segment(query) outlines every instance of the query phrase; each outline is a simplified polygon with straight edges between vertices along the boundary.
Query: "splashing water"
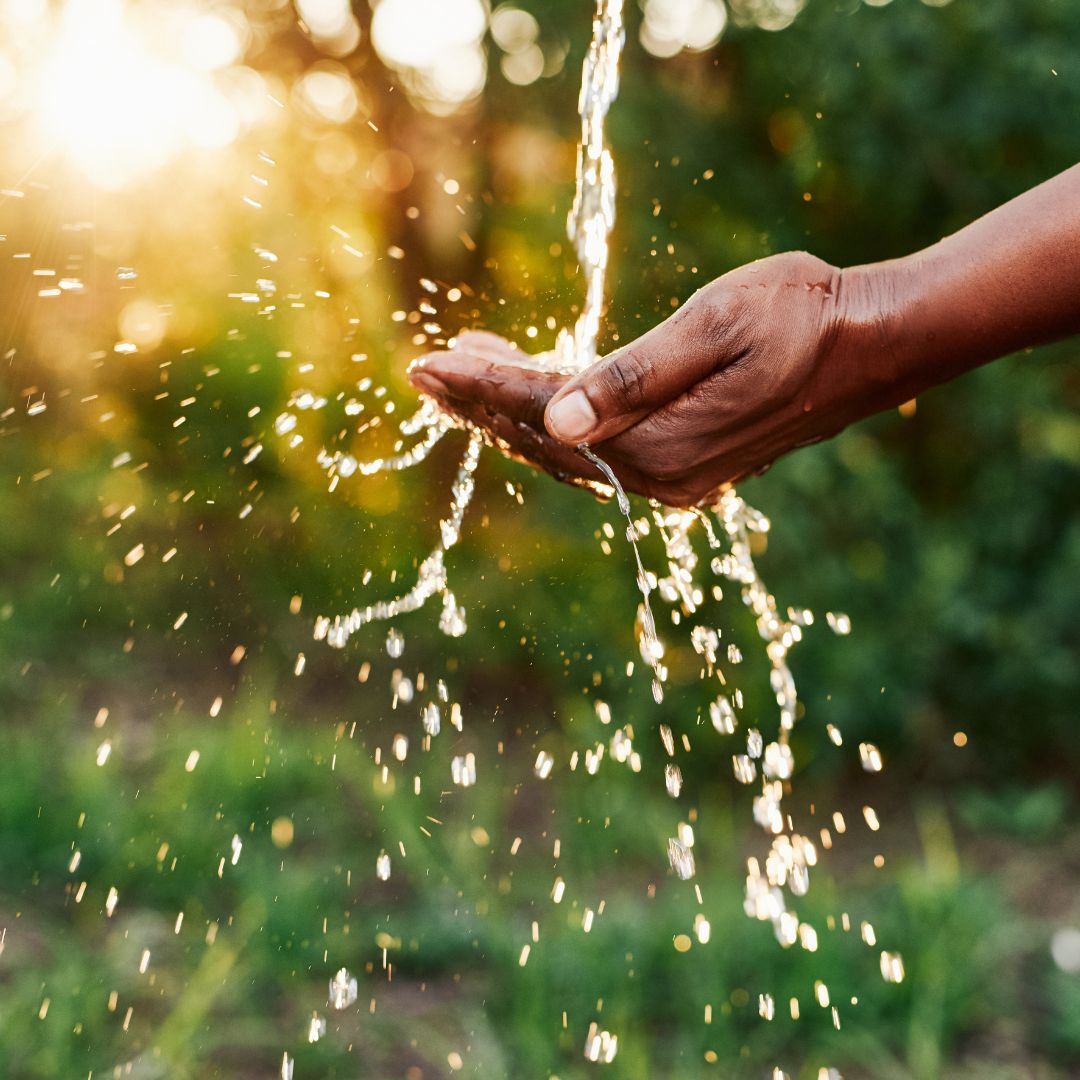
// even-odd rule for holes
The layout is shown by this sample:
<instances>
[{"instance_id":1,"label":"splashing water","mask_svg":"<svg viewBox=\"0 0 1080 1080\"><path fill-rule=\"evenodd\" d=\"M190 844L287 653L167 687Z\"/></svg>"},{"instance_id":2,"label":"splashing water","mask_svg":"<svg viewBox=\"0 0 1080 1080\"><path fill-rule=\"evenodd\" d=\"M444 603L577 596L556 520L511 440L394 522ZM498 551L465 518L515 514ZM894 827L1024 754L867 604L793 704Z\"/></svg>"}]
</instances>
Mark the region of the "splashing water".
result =
<instances>
[{"instance_id":1,"label":"splashing water","mask_svg":"<svg viewBox=\"0 0 1080 1080\"><path fill-rule=\"evenodd\" d=\"M797 831L783 801L796 765L789 740L797 718L798 692L787 660L814 620L811 612L791 609L784 616L753 562L753 537L769 533L770 521L730 489L709 507L678 511L650 501L651 520L664 545L668 574L658 578L645 568L638 541L649 531L649 518L634 519L631 503L613 470L587 445L578 451L600 471L626 521L641 597L636 631L641 655L652 671L652 692L657 705L663 702L667 672L651 601L654 593L679 612L673 623L694 617L706 601L692 531L699 524L711 557L707 566L716 579L734 584L755 619L770 668L770 683L779 711L776 737L768 741L756 727L747 731L745 751L731 755L737 782L762 785L751 806L754 820L772 840L763 859L748 858L744 908L748 917L770 923L781 946L817 950L818 932L800 919L788 900L806 895L818 854L815 844ZM611 232L615 217L616 176L612 154L605 141L605 120L618 92L620 59L625 39L623 0L598 0L579 98L581 137L577 159L576 192L567 223L586 285L584 305L573 329L562 329L552 352L518 361L548 371L576 374L596 363ZM395 456L360 463L351 454L321 450L318 459L335 488L339 479L405 469L421 463L450 430L466 429L469 439L452 486L449 513L440 523L440 541L421 563L415 585L399 597L315 621L315 638L342 649L351 635L369 623L418 610L435 595L443 599L439 628L452 637L466 633L466 617L449 586L445 555L459 540L464 516L475 489L474 473L487 438L483 432L443 413L432 400L423 399L417 412L399 425L402 435L417 440ZM668 843L669 864L676 877L687 882L696 875L692 830L684 825ZM727 685L719 663L719 630L698 623L689 632L693 648L704 660L708 675ZM723 736L737 732L741 693L721 694L709 706L714 728ZM612 1061L618 1039L593 1025L584 1052L591 1061ZM453 759L454 783L466 787L476 782L475 760L471 754ZM881 952L882 977L895 983L905 976L899 953ZM668 794L678 800L682 789L681 769L671 763L664 769ZM875 746L866 743L861 755L867 771L880 771L881 757ZM851 632L848 617L829 613L828 624L837 635ZM549 775L554 762L542 752L534 769L541 779ZM290 405L300 409L312 407L313 394L299 390ZM296 427L291 411L277 418L280 435ZM423 722L429 734L439 731L438 706ZM675 745L665 724L660 730L669 756L674 756ZM739 647L729 644L726 656L731 665L743 660ZM875 944L872 928L862 936L868 947ZM840 733L830 726L830 739L840 746ZM332 986L332 1005L344 988ZM723 591L717 584L710 593L719 600ZM388 856L378 876L388 876ZM829 993L820 983L819 999Z\"/></svg>"},{"instance_id":2,"label":"splashing water","mask_svg":"<svg viewBox=\"0 0 1080 1080\"><path fill-rule=\"evenodd\" d=\"M587 369L596 359L601 316L603 312L610 234L615 218L616 181L613 157L605 142L605 118L618 93L620 60L625 38L622 0L598 0L590 47L584 63L579 106L582 139L578 147L575 198L566 224L586 281L585 303L573 331L562 330L553 352L522 360L536 367L573 373ZM458 637L466 632L465 614L449 587L445 556L458 541L464 516L475 489L474 474L486 435L441 411L431 399L422 399L419 410L399 425L402 436L419 436L410 448L392 457L360 461L344 452L321 450L317 461L329 474L332 491L340 479L406 469L422 463L447 432L466 427L470 437L451 491L450 514L440 522L440 541L421 563L415 585L401 596L316 621L315 638L335 648L343 648L352 634L371 621L388 619L420 609L431 597L439 595L444 603L438 626L448 636ZM655 671L659 664L659 643L652 625L647 595L644 590L648 653L642 653ZM322 407L326 400L303 389L294 394L289 406L301 409ZM296 426L295 414L288 411L279 416L275 427L279 434L289 434ZM662 679L658 675L653 688L658 703L662 698ZM639 559L639 583L648 581Z\"/></svg>"},{"instance_id":3,"label":"splashing water","mask_svg":"<svg viewBox=\"0 0 1080 1080\"><path fill-rule=\"evenodd\" d=\"M446 552L458 542L465 512L471 500L475 485L474 474L485 439L478 431L470 432L468 444L451 489L450 513L440 523L440 542L420 566L416 583L408 592L395 599L377 602L362 609L353 609L349 614L317 618L314 634L316 640L324 640L333 648L344 648L351 634L372 621L389 619L420 609L434 594L442 597L443 607L439 622L440 629L449 636L461 637L467 629L464 611L449 588L445 560ZM415 447L412 452L381 462L377 469L374 462L359 467L360 471L376 472L382 468L397 469L408 467L426 456L426 450L417 458ZM440 417L432 421L423 444L429 448L451 425ZM431 415L432 405L426 401L417 416ZM433 439L429 439L432 431L441 432Z\"/></svg>"}]
</instances>

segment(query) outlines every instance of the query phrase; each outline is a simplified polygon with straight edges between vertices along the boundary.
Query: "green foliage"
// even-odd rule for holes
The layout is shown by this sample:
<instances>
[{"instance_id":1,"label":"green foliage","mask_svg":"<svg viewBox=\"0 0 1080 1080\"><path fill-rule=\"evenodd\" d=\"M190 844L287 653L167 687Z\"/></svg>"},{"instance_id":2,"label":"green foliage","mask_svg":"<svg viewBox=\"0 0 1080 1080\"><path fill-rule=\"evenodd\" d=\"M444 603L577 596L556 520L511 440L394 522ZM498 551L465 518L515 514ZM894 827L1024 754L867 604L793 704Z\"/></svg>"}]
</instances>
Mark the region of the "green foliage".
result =
<instances>
[{"instance_id":1,"label":"green foliage","mask_svg":"<svg viewBox=\"0 0 1080 1080\"><path fill-rule=\"evenodd\" d=\"M1080 390L1073 342L1010 358L922 398L913 417L883 416L784 461L744 491L775 523L760 565L782 604L809 605L820 617L793 659L804 704L795 795L819 827L842 809L850 829L822 859L803 914L821 933L820 951L786 950L741 911L744 857L762 852L747 795L730 781L729 748L709 727L695 655L671 633L671 694L657 711L640 670L630 679L635 582L614 511L488 453L451 573L471 626L465 639L443 638L429 610L399 621L407 652L391 662L377 626L336 654L310 641L313 619L398 590L433 542L462 440L451 435L423 469L326 488L314 453L345 424L336 394L370 375L403 413L412 400L401 372L422 345L390 312L418 310L420 275L437 279L443 326L485 325L545 347L581 297L562 229L571 186L574 98L588 20L578 0L534 1L543 36L569 46L564 73L521 89L493 74L480 104L439 121L412 111L363 44L351 68L373 103L375 131L360 117L347 131L361 163L346 176L322 175L311 157L328 132L291 127L248 146L212 181L194 171L98 204L102 251L64 321L27 301L5 308L2 436L0 638L4 780L0 787L0 1073L22 1080L105 1074L130 1061L135 1077L268 1077L293 1053L298 1077L446 1077L459 1053L466 1077L593 1076L581 1053L590 1019L620 1035L612 1078L762 1077L777 1063L802 1080L833 1064L848 1078L1069 1076L1080 1059L1077 979L1053 968L1046 945L1055 926L1080 921L1076 900L1080 559ZM727 267L797 246L845 265L907 253L1074 162L1080 99L1080 6L1068 0L896 1L883 7L815 0L781 33L731 26L716 50L658 61L631 42L612 128L621 184L608 342L630 339ZM738 670L748 723L776 722L747 612L730 595L707 612L748 657ZM4 236L35 254L70 214L61 190L2 207ZM172 305L169 335L156 351L114 355L116 315L134 295ZM634 732L641 774L607 760L596 777L564 764L612 735L594 710L598 697ZM276 250L279 294L304 297L269 319L228 297L264 271L252 243ZM665 843L693 807L702 905L666 872ZM327 1039L307 1046L306 1025L341 965L360 977L358 1006L330 1016ZM238 190L262 148L285 176L259 219L240 215ZM441 678L465 716L421 755L418 710ZM404 193L376 191L363 164L388 145L409 150L418 176ZM299 448L273 433L273 420L299 385L332 398L326 411L303 415ZM659 722L693 743L678 804L664 794ZM328 254L332 225L378 256L362 264ZM284 34L263 59L291 72L310 47ZM478 786L449 790L449 758L473 750ZM865 778L853 749L865 738L883 747L886 776ZM894 987L877 974L881 947L903 952L908 979ZM363 458L391 446L390 417L351 445ZM3 295L24 296L24 265L2 259ZM394 668L425 685L411 704L392 699ZM849 612L855 632L837 639L822 626L825 610ZM406 765L389 762L390 737L401 730L413 743ZM546 784L531 775L541 748L561 764ZM827 985L842 1026L813 1000L816 979ZM394 860L390 882L375 881L375 858L384 848ZM777 1019L757 1020L758 993L775 996ZM881 813L881 835L859 825L865 802ZM139 266L137 286L116 282L116 265ZM708 945L693 937L699 909L712 924ZM50 408L31 418L25 401L43 393ZM862 920L877 928L875 949L858 940ZM839 752L823 737L826 722L844 732ZM569 884L561 906L550 899L557 874Z\"/></svg>"}]
</instances>

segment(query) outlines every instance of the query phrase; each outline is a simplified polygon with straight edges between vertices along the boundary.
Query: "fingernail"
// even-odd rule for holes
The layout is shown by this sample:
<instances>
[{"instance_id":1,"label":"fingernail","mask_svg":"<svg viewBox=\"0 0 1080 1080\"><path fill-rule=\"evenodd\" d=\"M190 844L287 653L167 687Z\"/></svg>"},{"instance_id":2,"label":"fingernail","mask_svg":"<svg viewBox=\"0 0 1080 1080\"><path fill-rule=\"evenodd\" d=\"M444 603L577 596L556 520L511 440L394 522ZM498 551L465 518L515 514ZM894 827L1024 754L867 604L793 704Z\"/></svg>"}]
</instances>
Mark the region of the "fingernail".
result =
<instances>
[{"instance_id":1,"label":"fingernail","mask_svg":"<svg viewBox=\"0 0 1080 1080\"><path fill-rule=\"evenodd\" d=\"M583 391L577 390L550 405L547 412L547 422L552 433L558 438L565 441L581 441L596 427L597 417L589 400Z\"/></svg>"},{"instance_id":2,"label":"fingernail","mask_svg":"<svg viewBox=\"0 0 1080 1080\"><path fill-rule=\"evenodd\" d=\"M424 370L411 370L410 375L411 382L422 391L438 396L445 397L450 396L450 392L447 386L439 379Z\"/></svg>"}]
</instances>

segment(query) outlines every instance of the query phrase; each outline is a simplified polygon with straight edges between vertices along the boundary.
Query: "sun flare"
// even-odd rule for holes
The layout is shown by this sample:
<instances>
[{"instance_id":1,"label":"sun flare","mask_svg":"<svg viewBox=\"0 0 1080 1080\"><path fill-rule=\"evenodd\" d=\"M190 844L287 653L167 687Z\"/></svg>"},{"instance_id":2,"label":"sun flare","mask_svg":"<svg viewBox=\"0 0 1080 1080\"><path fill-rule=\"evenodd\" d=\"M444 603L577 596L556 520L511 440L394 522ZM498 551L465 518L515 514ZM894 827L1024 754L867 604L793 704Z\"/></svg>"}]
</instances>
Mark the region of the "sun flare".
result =
<instances>
[{"instance_id":1,"label":"sun flare","mask_svg":"<svg viewBox=\"0 0 1080 1080\"><path fill-rule=\"evenodd\" d=\"M124 0L68 0L48 21L46 44L23 103L46 149L64 154L87 178L106 188L119 188L162 166L188 147L216 148L230 144L240 132L247 117L218 75L241 56L244 45L245 24L228 16L198 9L154 4L132 5Z\"/></svg>"}]
</instances>

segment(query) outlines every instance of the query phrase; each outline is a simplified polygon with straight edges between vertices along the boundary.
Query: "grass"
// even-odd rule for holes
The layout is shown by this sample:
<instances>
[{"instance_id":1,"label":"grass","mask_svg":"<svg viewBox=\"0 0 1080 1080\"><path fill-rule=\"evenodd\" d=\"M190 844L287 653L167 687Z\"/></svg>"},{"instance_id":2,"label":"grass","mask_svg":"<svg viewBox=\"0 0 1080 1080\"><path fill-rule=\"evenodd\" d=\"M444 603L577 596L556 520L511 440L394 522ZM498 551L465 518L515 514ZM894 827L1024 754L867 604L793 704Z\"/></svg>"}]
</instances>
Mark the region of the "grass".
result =
<instances>
[{"instance_id":1,"label":"grass","mask_svg":"<svg viewBox=\"0 0 1080 1080\"><path fill-rule=\"evenodd\" d=\"M741 914L742 854L762 846L744 827L749 808L726 778L700 784L692 797L698 808L698 877L712 936L705 946L693 940L696 897L668 873L663 849L675 818L658 777L606 762L599 773L539 782L504 730L442 732L431 751L383 773L362 744L370 725L350 739L344 725L300 723L261 704L227 710L216 719L179 712L162 730L135 719L98 729L69 715L7 733L3 818L21 826L0 832L1 922L8 927L0 975L0 1057L10 1078L107 1076L120 1064L139 1077L275 1076L285 1051L296 1058L296 1077L555 1076L575 1080L595 1073L581 1053L593 1019L620 1036L612 1077L759 1077L775 1064L802 1078L832 1064L847 1077L1064 1076L1080 1049L1074 984L1050 965L1047 916L1075 917L1075 910L1032 910L1031 890L1054 878L1060 845L1052 840L996 838L993 850L957 848L945 805L926 798L913 814L887 786L874 792L886 826L880 835L852 828L818 872L801 915L820 929L820 951L780 950L769 927ZM877 953L857 939L860 920L873 922L880 945L903 951L908 977L899 987L883 983ZM450 791L448 758L467 738L482 763L476 788ZM359 1001L339 1014L326 1009L326 980L343 965L360 979ZM305 1032L314 1010L329 1022L326 1038L309 1046ZM815 980L825 982L842 1024L813 1001ZM1021 863L1029 877L1027 899L1002 884ZM773 994L778 1016L771 1024L757 1018L758 994ZM389 882L375 879L375 857L384 847L394 859ZM104 766L95 765L97 746L107 734L114 749ZM549 897L556 873L568 883L560 906ZM601 906L590 934L582 930L583 909ZM860 792L849 792L848 820L857 821ZM884 850L890 871L874 871L871 858ZM244 845L236 866L229 859L234 833ZM112 918L104 910L112 886L120 896ZM679 933L694 941L685 953L672 946ZM193 748L201 753L192 773L184 767ZM799 999L801 1019L790 1019L790 998ZM67 871L75 847L82 857L75 874Z\"/></svg>"}]
</instances>

